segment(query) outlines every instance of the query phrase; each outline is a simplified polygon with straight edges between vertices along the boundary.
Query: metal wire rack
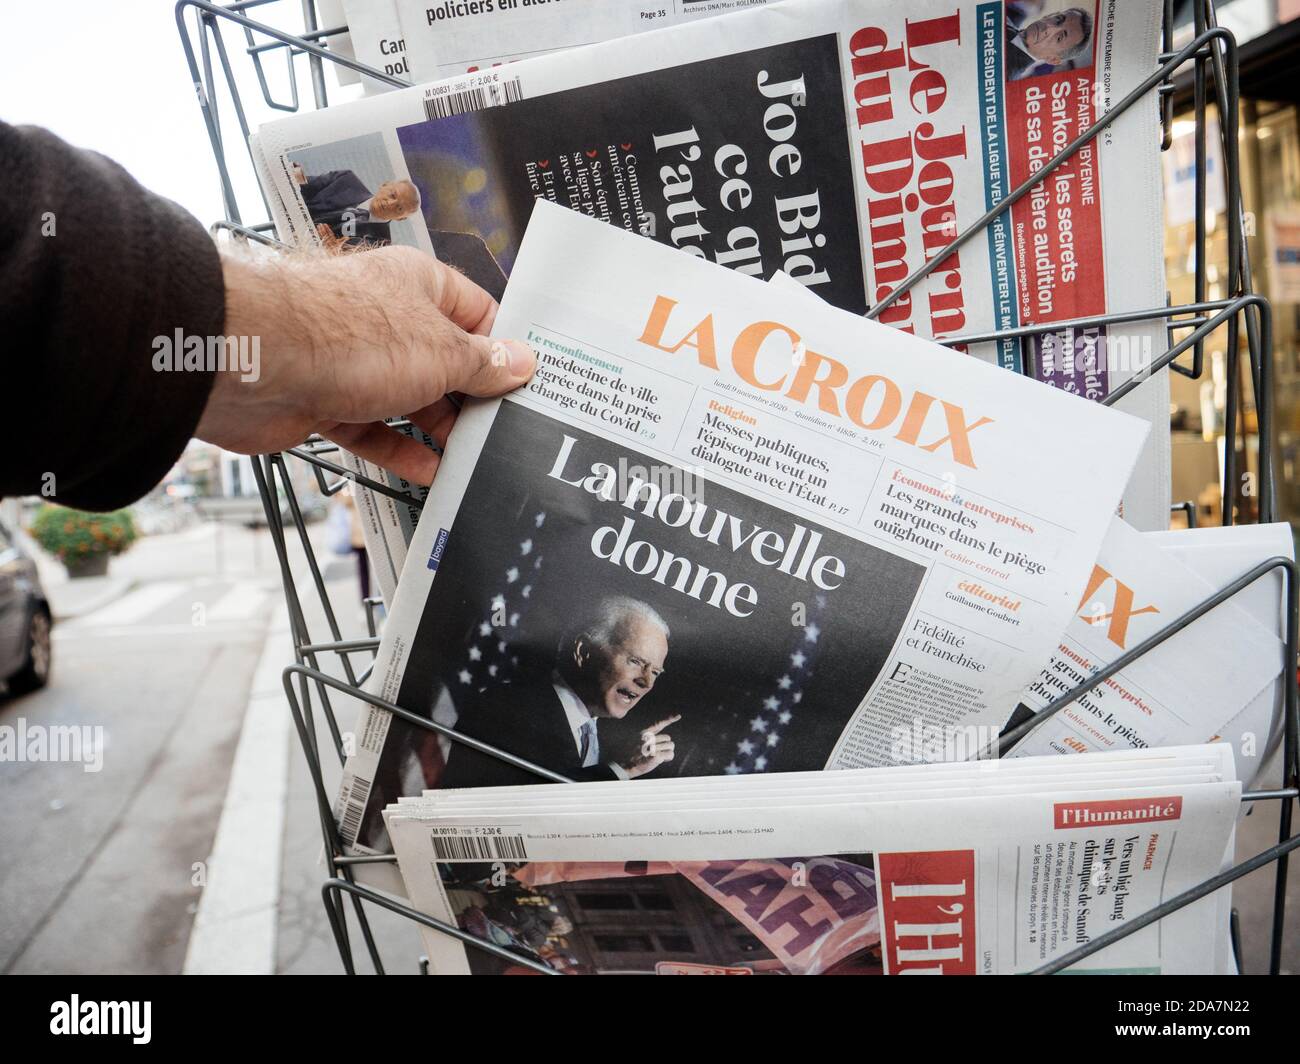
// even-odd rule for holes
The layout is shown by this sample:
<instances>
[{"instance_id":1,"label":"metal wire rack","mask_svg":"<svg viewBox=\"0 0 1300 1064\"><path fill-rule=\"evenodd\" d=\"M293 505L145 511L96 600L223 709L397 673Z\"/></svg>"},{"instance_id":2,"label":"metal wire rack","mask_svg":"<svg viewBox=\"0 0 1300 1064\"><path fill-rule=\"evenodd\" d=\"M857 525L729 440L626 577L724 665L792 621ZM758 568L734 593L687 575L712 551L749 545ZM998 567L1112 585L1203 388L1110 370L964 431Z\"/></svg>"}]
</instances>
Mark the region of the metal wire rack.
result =
<instances>
[{"instance_id":1,"label":"metal wire rack","mask_svg":"<svg viewBox=\"0 0 1300 1064\"><path fill-rule=\"evenodd\" d=\"M1226 329L1226 399L1222 521L1230 525L1239 515L1274 521L1277 489L1271 452L1273 383L1271 310L1268 301L1253 291L1238 156L1238 64L1235 37L1217 23L1214 0L1192 0L1193 38L1179 48L1174 46L1175 0L1164 0L1163 45L1156 70L1029 179L962 232L867 313L874 318L1129 109L1158 99L1164 149L1172 143L1174 77L1190 78L1195 124L1193 302L951 338L949 346L1016 338L1023 343L1039 333L1149 321L1166 321L1168 347L1148 368L1105 400L1113 404L1165 367L1195 379L1203 376L1205 340L1220 327ZM331 696L359 700L533 772L541 779L568 783L562 776L485 745L361 689L374 663L378 599L365 600L369 638L345 640L307 531L289 467L291 462L309 465L322 495L334 495L349 481L409 504L417 501L399 490L353 472L336 460L338 446L314 437L301 446L252 460L284 586L296 658L283 675L286 696L311 776L329 875L321 887L325 911L346 973L356 971L345 897L350 900L357 928L376 973L385 972L366 908L379 907L477 949L546 974L557 973L355 881L359 865L393 862L392 856L347 856L325 785L322 757L345 759L345 742ZM293 112L303 108L298 80L305 56L314 108L329 106L325 68L330 62L398 87L407 83L329 49L346 27L320 27L313 0L300 0L301 30L293 33L250 17L255 8L293 8L289 0L243 0L222 5L204 0L179 0L175 8L178 31L217 167L226 215L212 229L279 248L271 221L245 222L236 193L223 130L222 107L228 106L246 151L251 131L225 32L242 37L242 59L250 64L266 109ZM1003 751L1038 724L1256 581L1280 570L1285 588L1284 716L1280 787L1244 794L1243 802L1280 802L1278 843L1036 971L1052 974L1266 865L1275 864L1269 971L1280 971L1289 855L1300 843L1291 831L1293 803L1300 794L1300 710L1296 687L1298 576L1296 563L1277 556L1239 577L1001 738ZM1228 259L1224 298L1208 299L1207 206L1208 107L1216 108L1224 169ZM1245 375L1258 423L1258 490L1253 497L1241 485L1238 443L1248 437L1240 360L1243 345L1248 363ZM314 595L328 630L324 639L308 624L307 595ZM290 560L297 551L305 559L311 586L300 589ZM282 59L285 99L272 90L269 62ZM319 710L332 748L322 751L315 726ZM1230 929L1239 966L1242 957L1236 912ZM1190 502L1174 505L1195 525L1197 508ZM326 661L338 663L342 679L324 671ZM271 218L265 195L257 213Z\"/></svg>"}]
</instances>

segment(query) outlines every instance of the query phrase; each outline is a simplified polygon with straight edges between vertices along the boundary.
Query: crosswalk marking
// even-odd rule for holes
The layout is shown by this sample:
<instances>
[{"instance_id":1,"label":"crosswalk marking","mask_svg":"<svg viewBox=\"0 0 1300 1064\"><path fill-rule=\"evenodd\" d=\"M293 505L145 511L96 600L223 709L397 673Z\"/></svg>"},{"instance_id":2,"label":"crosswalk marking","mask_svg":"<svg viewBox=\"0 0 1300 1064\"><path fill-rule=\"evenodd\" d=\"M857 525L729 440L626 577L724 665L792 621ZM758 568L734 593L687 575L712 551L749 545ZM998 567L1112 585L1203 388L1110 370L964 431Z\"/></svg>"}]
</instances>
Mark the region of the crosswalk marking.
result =
<instances>
[{"instance_id":1,"label":"crosswalk marking","mask_svg":"<svg viewBox=\"0 0 1300 1064\"><path fill-rule=\"evenodd\" d=\"M137 624L124 627L88 627L72 624L55 626L52 633L52 639L84 644L90 639L99 640L113 638L150 639L180 636L190 639L196 635L214 635L227 640L246 634L250 639L262 637L260 627L247 621L230 620L213 624L199 625L188 622L180 622L168 624L144 625Z\"/></svg>"},{"instance_id":2,"label":"crosswalk marking","mask_svg":"<svg viewBox=\"0 0 1300 1064\"><path fill-rule=\"evenodd\" d=\"M56 627L55 634L63 638L82 636L126 636L173 635L207 629L228 633L242 624L260 619L266 614L270 591L264 583L257 581L241 581L230 585L220 581L194 581L161 581L136 588L117 601L99 610ZM189 604L190 610L177 612L177 603Z\"/></svg>"},{"instance_id":3,"label":"crosswalk marking","mask_svg":"<svg viewBox=\"0 0 1300 1064\"><path fill-rule=\"evenodd\" d=\"M267 596L267 588L254 583L242 582L236 584L206 610L206 618L208 622L217 622L249 619L260 614Z\"/></svg>"},{"instance_id":4,"label":"crosswalk marking","mask_svg":"<svg viewBox=\"0 0 1300 1064\"><path fill-rule=\"evenodd\" d=\"M131 625L155 612L184 592L188 586L185 582L163 581L147 584L128 593L118 601L70 623L77 627L98 627Z\"/></svg>"}]
</instances>

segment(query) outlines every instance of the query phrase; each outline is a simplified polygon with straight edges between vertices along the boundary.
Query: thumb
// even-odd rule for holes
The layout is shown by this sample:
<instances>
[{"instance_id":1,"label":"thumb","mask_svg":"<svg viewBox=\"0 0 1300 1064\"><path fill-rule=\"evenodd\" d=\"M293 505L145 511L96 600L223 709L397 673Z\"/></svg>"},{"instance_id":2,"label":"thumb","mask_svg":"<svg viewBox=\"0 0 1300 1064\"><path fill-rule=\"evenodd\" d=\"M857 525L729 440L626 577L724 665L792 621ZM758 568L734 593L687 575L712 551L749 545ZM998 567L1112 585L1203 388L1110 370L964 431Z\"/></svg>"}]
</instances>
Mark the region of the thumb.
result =
<instances>
[{"instance_id":1,"label":"thumb","mask_svg":"<svg viewBox=\"0 0 1300 1064\"><path fill-rule=\"evenodd\" d=\"M480 397L496 396L512 390L527 382L536 368L536 355L532 348L520 341L495 339L466 332L450 324L451 343L444 345L445 365L444 393L457 392Z\"/></svg>"}]
</instances>

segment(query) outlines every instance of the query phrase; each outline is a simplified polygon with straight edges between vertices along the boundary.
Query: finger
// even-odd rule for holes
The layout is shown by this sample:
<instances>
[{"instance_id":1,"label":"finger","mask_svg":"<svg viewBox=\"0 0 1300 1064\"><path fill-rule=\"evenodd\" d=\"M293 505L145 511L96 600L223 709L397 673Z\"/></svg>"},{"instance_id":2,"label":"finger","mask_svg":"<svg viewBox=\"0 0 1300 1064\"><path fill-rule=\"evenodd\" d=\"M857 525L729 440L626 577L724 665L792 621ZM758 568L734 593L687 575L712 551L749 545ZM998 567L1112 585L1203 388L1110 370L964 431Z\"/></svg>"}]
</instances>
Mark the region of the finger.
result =
<instances>
[{"instance_id":1,"label":"finger","mask_svg":"<svg viewBox=\"0 0 1300 1064\"><path fill-rule=\"evenodd\" d=\"M351 451L359 457L374 463L406 480L426 486L432 483L440 461L440 457L422 443L405 436L383 423L376 422L362 425L340 424L329 430L328 438Z\"/></svg>"},{"instance_id":2,"label":"finger","mask_svg":"<svg viewBox=\"0 0 1300 1064\"><path fill-rule=\"evenodd\" d=\"M643 736L656 735L665 728L682 719L682 714L678 714L660 721L643 731Z\"/></svg>"},{"instance_id":3,"label":"finger","mask_svg":"<svg viewBox=\"0 0 1300 1064\"><path fill-rule=\"evenodd\" d=\"M485 397L504 394L527 382L536 368L536 355L528 345L514 340L496 340L466 332L458 327L446 324L441 337L440 349L444 365L444 392L463 392L468 395Z\"/></svg>"},{"instance_id":4,"label":"finger","mask_svg":"<svg viewBox=\"0 0 1300 1064\"><path fill-rule=\"evenodd\" d=\"M429 260L435 268L430 277L431 293L434 303L445 316L458 326L470 333L485 335L490 331L497 312L497 303L487 292L459 271L439 261Z\"/></svg>"},{"instance_id":5,"label":"finger","mask_svg":"<svg viewBox=\"0 0 1300 1064\"><path fill-rule=\"evenodd\" d=\"M455 403L447 396L430 405L409 414L408 418L415 425L430 436L439 447L445 447L450 433L459 411Z\"/></svg>"}]
</instances>

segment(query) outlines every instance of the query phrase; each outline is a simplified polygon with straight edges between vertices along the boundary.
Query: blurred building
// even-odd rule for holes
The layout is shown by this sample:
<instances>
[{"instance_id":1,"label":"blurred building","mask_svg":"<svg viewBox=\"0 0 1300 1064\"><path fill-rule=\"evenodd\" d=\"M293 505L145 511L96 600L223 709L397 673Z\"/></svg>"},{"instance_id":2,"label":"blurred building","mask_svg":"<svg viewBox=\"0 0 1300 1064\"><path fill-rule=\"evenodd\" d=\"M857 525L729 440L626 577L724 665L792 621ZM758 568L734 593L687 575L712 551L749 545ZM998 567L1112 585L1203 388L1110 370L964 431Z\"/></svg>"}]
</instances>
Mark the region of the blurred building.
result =
<instances>
[{"instance_id":1,"label":"blurred building","mask_svg":"<svg viewBox=\"0 0 1300 1064\"><path fill-rule=\"evenodd\" d=\"M1296 525L1300 519L1300 323L1300 126L1296 109L1300 101L1300 0L1232 0L1218 5L1218 22L1237 37L1240 68L1239 155L1254 290L1268 297L1273 306L1275 391L1273 446L1281 517ZM1222 328L1206 341L1204 375L1197 381L1174 373L1171 380L1174 453L1173 500L1196 502L1203 521L1217 524L1221 516L1228 331ZM1174 142L1165 155L1166 268L1171 299L1176 303L1196 301L1194 250L1196 236L1194 78L1189 66L1176 80ZM1225 298L1228 248L1225 224L1224 165L1218 109L1211 104L1205 150L1208 257L1204 295L1211 300ZM1230 501L1240 521L1257 516L1256 475L1261 444L1253 396L1247 383L1237 421L1245 430L1245 446L1239 445L1238 469L1244 473ZM1196 31L1191 2L1179 3L1175 47L1189 43ZM1238 341L1242 381L1249 381L1244 330ZM1211 81L1207 96L1212 101L1216 93Z\"/></svg>"}]
</instances>

